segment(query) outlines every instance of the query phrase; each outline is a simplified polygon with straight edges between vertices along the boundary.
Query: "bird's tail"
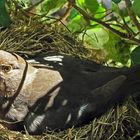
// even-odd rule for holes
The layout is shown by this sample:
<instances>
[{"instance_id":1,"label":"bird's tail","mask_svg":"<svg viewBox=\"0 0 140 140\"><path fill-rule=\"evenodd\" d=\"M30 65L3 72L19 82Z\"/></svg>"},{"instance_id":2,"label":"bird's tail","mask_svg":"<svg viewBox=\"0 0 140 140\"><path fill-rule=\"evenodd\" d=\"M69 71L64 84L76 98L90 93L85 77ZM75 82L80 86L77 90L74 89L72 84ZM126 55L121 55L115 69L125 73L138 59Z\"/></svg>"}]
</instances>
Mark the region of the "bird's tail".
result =
<instances>
[{"instance_id":1,"label":"bird's tail","mask_svg":"<svg viewBox=\"0 0 140 140\"><path fill-rule=\"evenodd\" d=\"M133 93L140 92L140 65L136 65L131 68L127 69L124 70L124 75L126 75L127 79L127 83L126 83L129 90L129 92L133 94Z\"/></svg>"}]
</instances>

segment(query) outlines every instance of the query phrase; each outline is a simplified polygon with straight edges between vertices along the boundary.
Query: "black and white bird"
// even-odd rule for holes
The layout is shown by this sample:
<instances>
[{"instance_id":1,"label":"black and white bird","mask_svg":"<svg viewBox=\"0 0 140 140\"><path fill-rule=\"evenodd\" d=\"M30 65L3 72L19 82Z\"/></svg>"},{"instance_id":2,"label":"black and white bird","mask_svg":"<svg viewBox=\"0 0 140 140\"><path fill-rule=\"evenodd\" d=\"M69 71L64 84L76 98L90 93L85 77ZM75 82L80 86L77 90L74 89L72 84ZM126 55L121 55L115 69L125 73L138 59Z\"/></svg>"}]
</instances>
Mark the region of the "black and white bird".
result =
<instances>
[{"instance_id":1,"label":"black and white bird","mask_svg":"<svg viewBox=\"0 0 140 140\"><path fill-rule=\"evenodd\" d=\"M140 91L140 65L135 66L131 68L116 68L103 66L94 62L90 61L82 60L69 56L62 55L45 57L40 55L38 58L35 58L35 62L40 64L35 64L36 66L33 65L33 62L28 62L18 55L14 54L1 50L0 51L0 116L1 122L11 129L18 130L24 126L30 134L40 134L48 130L63 130L69 128L73 126L76 127L81 126L88 123L96 117L100 116L104 113L111 107L123 101L129 95L135 92Z\"/></svg>"}]
</instances>

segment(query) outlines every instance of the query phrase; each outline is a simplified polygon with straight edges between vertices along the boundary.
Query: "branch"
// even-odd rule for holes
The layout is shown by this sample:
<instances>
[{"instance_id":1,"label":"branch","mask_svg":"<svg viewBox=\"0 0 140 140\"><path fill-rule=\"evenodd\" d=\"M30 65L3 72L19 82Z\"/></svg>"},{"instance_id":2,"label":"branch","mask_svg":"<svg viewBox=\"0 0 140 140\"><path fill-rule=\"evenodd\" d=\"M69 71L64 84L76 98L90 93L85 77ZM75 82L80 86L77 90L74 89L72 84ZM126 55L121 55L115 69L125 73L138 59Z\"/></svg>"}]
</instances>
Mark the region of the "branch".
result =
<instances>
[{"instance_id":1,"label":"branch","mask_svg":"<svg viewBox=\"0 0 140 140\"><path fill-rule=\"evenodd\" d=\"M123 28L125 28L125 29L128 33L134 35L132 36L136 36L136 33L129 27L124 18L122 18L124 25L123 23Z\"/></svg>"},{"instance_id":2,"label":"branch","mask_svg":"<svg viewBox=\"0 0 140 140\"><path fill-rule=\"evenodd\" d=\"M129 15L134 24L137 28L139 31L140 33L140 24L137 19L134 13L131 8L132 6L132 5L130 0L125 0L125 2L127 9Z\"/></svg>"},{"instance_id":3,"label":"branch","mask_svg":"<svg viewBox=\"0 0 140 140\"><path fill-rule=\"evenodd\" d=\"M70 13L72 9L72 7L69 3L65 3L68 5L66 6L67 8L63 16L59 18L61 19L58 20L65 21L66 20Z\"/></svg>"},{"instance_id":4,"label":"branch","mask_svg":"<svg viewBox=\"0 0 140 140\"><path fill-rule=\"evenodd\" d=\"M66 0L81 14L81 16L82 14L85 19L94 21L106 28L110 30L112 32L121 37L125 39L128 39L136 43L136 44L140 44L140 40L128 34L121 32L120 31L113 28L108 24L102 21L91 16L79 7L76 5L75 4L72 0Z\"/></svg>"}]
</instances>

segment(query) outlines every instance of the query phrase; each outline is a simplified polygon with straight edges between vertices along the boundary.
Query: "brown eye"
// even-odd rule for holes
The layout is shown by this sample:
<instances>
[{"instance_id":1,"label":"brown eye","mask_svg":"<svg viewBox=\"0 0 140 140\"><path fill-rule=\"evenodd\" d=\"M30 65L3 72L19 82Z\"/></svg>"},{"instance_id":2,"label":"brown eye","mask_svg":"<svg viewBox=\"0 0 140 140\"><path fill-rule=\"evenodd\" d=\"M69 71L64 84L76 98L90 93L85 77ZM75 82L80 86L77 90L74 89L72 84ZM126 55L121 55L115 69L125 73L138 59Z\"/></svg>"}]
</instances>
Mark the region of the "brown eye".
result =
<instances>
[{"instance_id":1,"label":"brown eye","mask_svg":"<svg viewBox=\"0 0 140 140\"><path fill-rule=\"evenodd\" d=\"M5 72L9 72L12 68L12 66L10 65L3 65L2 67L2 71Z\"/></svg>"}]
</instances>

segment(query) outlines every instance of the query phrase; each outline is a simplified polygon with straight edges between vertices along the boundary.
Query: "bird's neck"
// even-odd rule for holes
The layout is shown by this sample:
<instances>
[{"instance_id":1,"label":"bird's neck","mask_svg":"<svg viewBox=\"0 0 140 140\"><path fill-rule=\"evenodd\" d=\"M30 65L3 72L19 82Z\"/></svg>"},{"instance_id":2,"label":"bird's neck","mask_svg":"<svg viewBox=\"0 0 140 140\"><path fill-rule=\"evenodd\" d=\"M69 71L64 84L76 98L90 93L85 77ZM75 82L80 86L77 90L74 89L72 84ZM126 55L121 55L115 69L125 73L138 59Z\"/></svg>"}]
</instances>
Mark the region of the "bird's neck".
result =
<instances>
[{"instance_id":1,"label":"bird's neck","mask_svg":"<svg viewBox=\"0 0 140 140\"><path fill-rule=\"evenodd\" d=\"M38 69L35 68L30 66L29 64L27 75L26 73L26 77L24 83L24 87L25 87L31 83L33 82L37 75Z\"/></svg>"},{"instance_id":2,"label":"bird's neck","mask_svg":"<svg viewBox=\"0 0 140 140\"><path fill-rule=\"evenodd\" d=\"M52 88L56 86L60 83L61 83L63 79L62 78L60 74L59 73L59 72L53 70L45 69L33 69L33 71L28 73L28 75L27 75L24 83L23 88L20 94L20 95L25 97L27 100L28 101L34 102L48 93ZM59 88L54 89L57 90L59 90Z\"/></svg>"}]
</instances>

